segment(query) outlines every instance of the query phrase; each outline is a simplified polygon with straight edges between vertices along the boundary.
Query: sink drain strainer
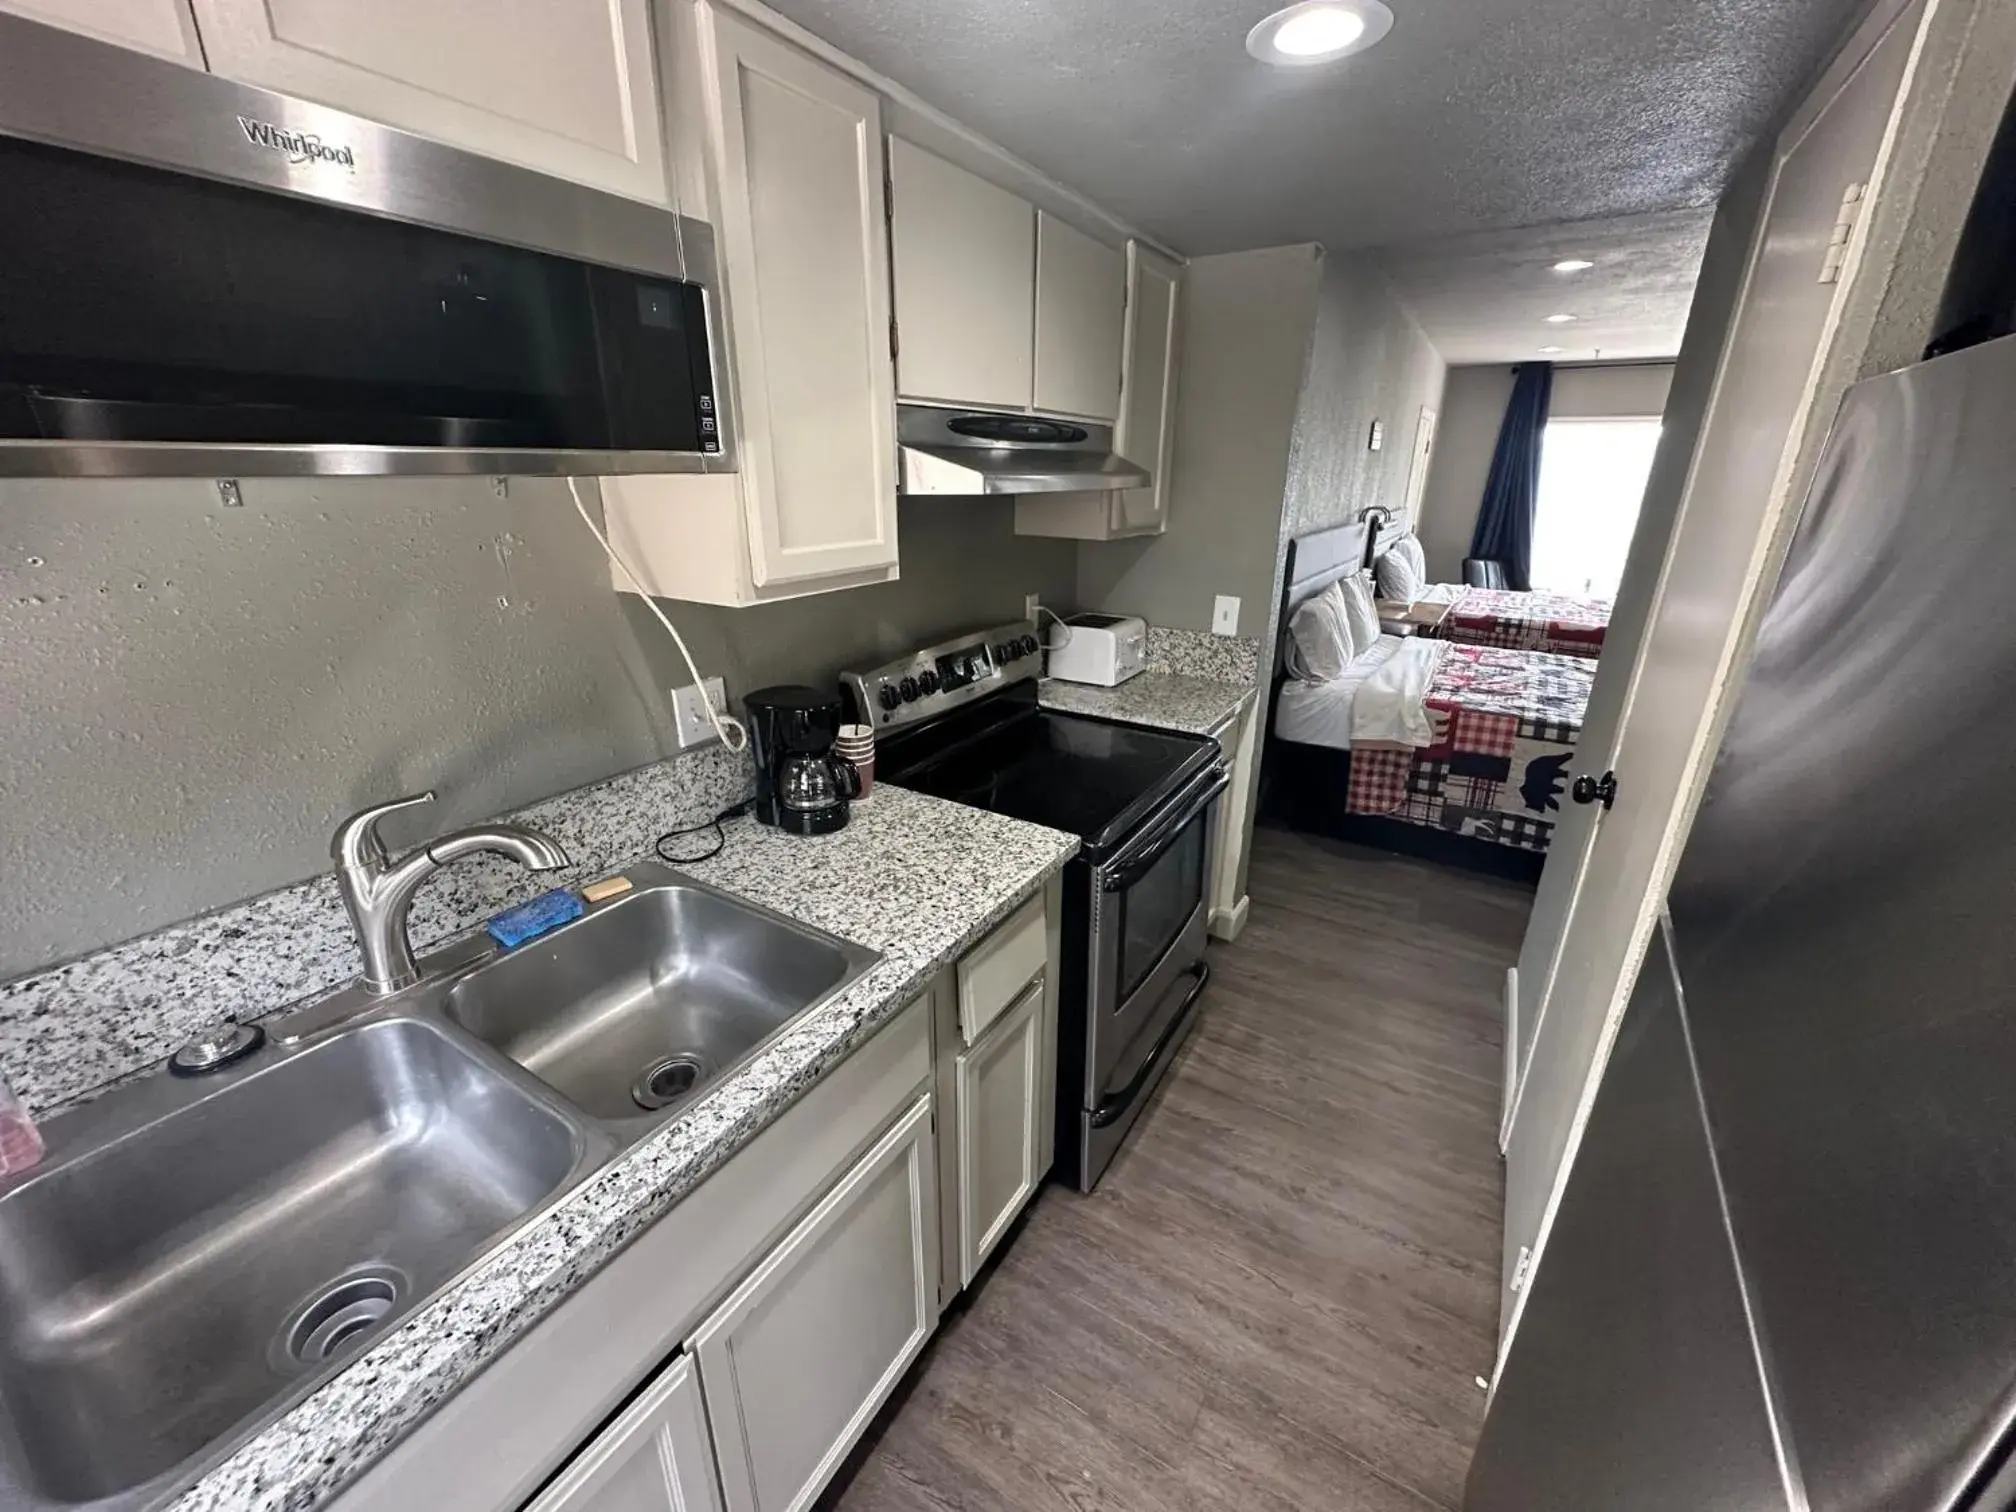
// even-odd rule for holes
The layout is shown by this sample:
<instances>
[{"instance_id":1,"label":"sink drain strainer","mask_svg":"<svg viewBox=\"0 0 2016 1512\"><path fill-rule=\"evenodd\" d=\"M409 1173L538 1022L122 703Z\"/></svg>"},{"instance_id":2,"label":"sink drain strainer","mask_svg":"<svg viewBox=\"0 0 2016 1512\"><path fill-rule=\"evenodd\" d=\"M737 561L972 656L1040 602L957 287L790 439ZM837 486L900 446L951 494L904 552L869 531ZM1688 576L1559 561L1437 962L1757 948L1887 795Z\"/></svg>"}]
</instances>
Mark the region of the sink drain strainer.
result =
<instances>
[{"instance_id":1,"label":"sink drain strainer","mask_svg":"<svg viewBox=\"0 0 2016 1512\"><path fill-rule=\"evenodd\" d=\"M387 1265L356 1268L337 1277L293 1310L276 1341L278 1353L291 1364L314 1366L328 1361L353 1345L397 1308L406 1291L406 1277Z\"/></svg>"},{"instance_id":2,"label":"sink drain strainer","mask_svg":"<svg viewBox=\"0 0 2016 1512\"><path fill-rule=\"evenodd\" d=\"M631 1094L634 1102L643 1109L656 1110L667 1106L691 1092L704 1073L704 1064L698 1057L688 1054L678 1054L654 1061L643 1070L632 1085Z\"/></svg>"}]
</instances>

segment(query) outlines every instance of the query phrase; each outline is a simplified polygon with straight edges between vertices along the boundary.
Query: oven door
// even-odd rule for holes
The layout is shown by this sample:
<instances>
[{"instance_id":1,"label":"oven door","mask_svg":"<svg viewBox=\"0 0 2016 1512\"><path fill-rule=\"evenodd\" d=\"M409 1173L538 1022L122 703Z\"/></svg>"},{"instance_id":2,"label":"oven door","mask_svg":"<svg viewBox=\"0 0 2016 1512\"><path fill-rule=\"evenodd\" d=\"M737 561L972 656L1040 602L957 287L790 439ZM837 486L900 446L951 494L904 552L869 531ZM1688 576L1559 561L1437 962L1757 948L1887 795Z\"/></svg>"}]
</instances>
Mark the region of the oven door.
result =
<instances>
[{"instance_id":1,"label":"oven door","mask_svg":"<svg viewBox=\"0 0 2016 1512\"><path fill-rule=\"evenodd\" d=\"M1088 1190L1156 1085L1185 1032L1208 970L1203 963L1216 808L1229 779L1223 767L1212 767L1169 800L1114 857L1093 871L1091 894L1086 1073L1082 1124L1084 1185Z\"/></svg>"}]
</instances>

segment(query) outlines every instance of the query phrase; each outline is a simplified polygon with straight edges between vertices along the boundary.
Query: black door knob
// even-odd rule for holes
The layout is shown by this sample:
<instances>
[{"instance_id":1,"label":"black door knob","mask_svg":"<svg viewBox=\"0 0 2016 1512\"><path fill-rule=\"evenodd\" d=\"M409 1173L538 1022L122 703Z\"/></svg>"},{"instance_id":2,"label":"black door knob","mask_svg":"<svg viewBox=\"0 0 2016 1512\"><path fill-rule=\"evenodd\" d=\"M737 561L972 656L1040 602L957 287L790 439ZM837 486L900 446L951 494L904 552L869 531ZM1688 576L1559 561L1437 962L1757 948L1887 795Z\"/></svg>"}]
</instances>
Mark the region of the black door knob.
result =
<instances>
[{"instance_id":1,"label":"black door knob","mask_svg":"<svg viewBox=\"0 0 2016 1512\"><path fill-rule=\"evenodd\" d=\"M1582 804L1600 803L1606 811L1612 808L1617 794L1617 781L1615 771L1606 771L1600 779L1586 775L1577 777L1572 785L1571 794L1575 801Z\"/></svg>"}]
</instances>

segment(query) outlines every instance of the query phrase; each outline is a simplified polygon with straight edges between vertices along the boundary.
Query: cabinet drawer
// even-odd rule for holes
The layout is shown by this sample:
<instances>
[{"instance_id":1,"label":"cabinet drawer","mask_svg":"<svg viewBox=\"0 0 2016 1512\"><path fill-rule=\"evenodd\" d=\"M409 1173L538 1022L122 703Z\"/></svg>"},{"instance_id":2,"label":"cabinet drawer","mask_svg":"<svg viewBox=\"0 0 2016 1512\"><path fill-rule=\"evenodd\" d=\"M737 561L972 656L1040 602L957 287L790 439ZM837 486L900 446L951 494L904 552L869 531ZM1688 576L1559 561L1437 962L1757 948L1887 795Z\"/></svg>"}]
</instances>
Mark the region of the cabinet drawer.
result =
<instances>
[{"instance_id":1,"label":"cabinet drawer","mask_svg":"<svg viewBox=\"0 0 2016 1512\"><path fill-rule=\"evenodd\" d=\"M957 967L960 1032L966 1045L977 1043L995 1019L1008 1010L1045 966L1048 948L1044 895L1040 893L958 963Z\"/></svg>"}]
</instances>

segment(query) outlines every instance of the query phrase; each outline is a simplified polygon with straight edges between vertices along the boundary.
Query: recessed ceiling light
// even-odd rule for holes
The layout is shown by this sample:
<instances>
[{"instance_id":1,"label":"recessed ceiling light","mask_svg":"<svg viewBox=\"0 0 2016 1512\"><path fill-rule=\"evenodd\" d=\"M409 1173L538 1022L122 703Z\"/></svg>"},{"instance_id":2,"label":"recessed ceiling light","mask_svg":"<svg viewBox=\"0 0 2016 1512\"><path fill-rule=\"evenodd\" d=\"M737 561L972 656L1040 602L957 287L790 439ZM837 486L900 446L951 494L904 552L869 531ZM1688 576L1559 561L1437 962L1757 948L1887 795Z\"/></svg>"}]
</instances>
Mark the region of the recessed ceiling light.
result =
<instances>
[{"instance_id":1,"label":"recessed ceiling light","mask_svg":"<svg viewBox=\"0 0 2016 1512\"><path fill-rule=\"evenodd\" d=\"M1541 354L1546 355L1550 355L1562 353L1565 349L1557 345L1548 345L1538 349Z\"/></svg>"},{"instance_id":2,"label":"recessed ceiling light","mask_svg":"<svg viewBox=\"0 0 2016 1512\"><path fill-rule=\"evenodd\" d=\"M1393 14L1381 0L1302 0L1265 18L1248 33L1247 50L1260 61L1279 66L1307 66L1329 62L1373 46L1391 29Z\"/></svg>"},{"instance_id":3,"label":"recessed ceiling light","mask_svg":"<svg viewBox=\"0 0 2016 1512\"><path fill-rule=\"evenodd\" d=\"M1578 317L1571 313L1562 312L1548 315L1545 319L1546 323L1559 325L1574 322Z\"/></svg>"},{"instance_id":4,"label":"recessed ceiling light","mask_svg":"<svg viewBox=\"0 0 2016 1512\"><path fill-rule=\"evenodd\" d=\"M1593 267L1594 263L1590 260L1579 258L1569 258L1556 262L1553 266L1553 271L1564 274L1584 271Z\"/></svg>"}]
</instances>

